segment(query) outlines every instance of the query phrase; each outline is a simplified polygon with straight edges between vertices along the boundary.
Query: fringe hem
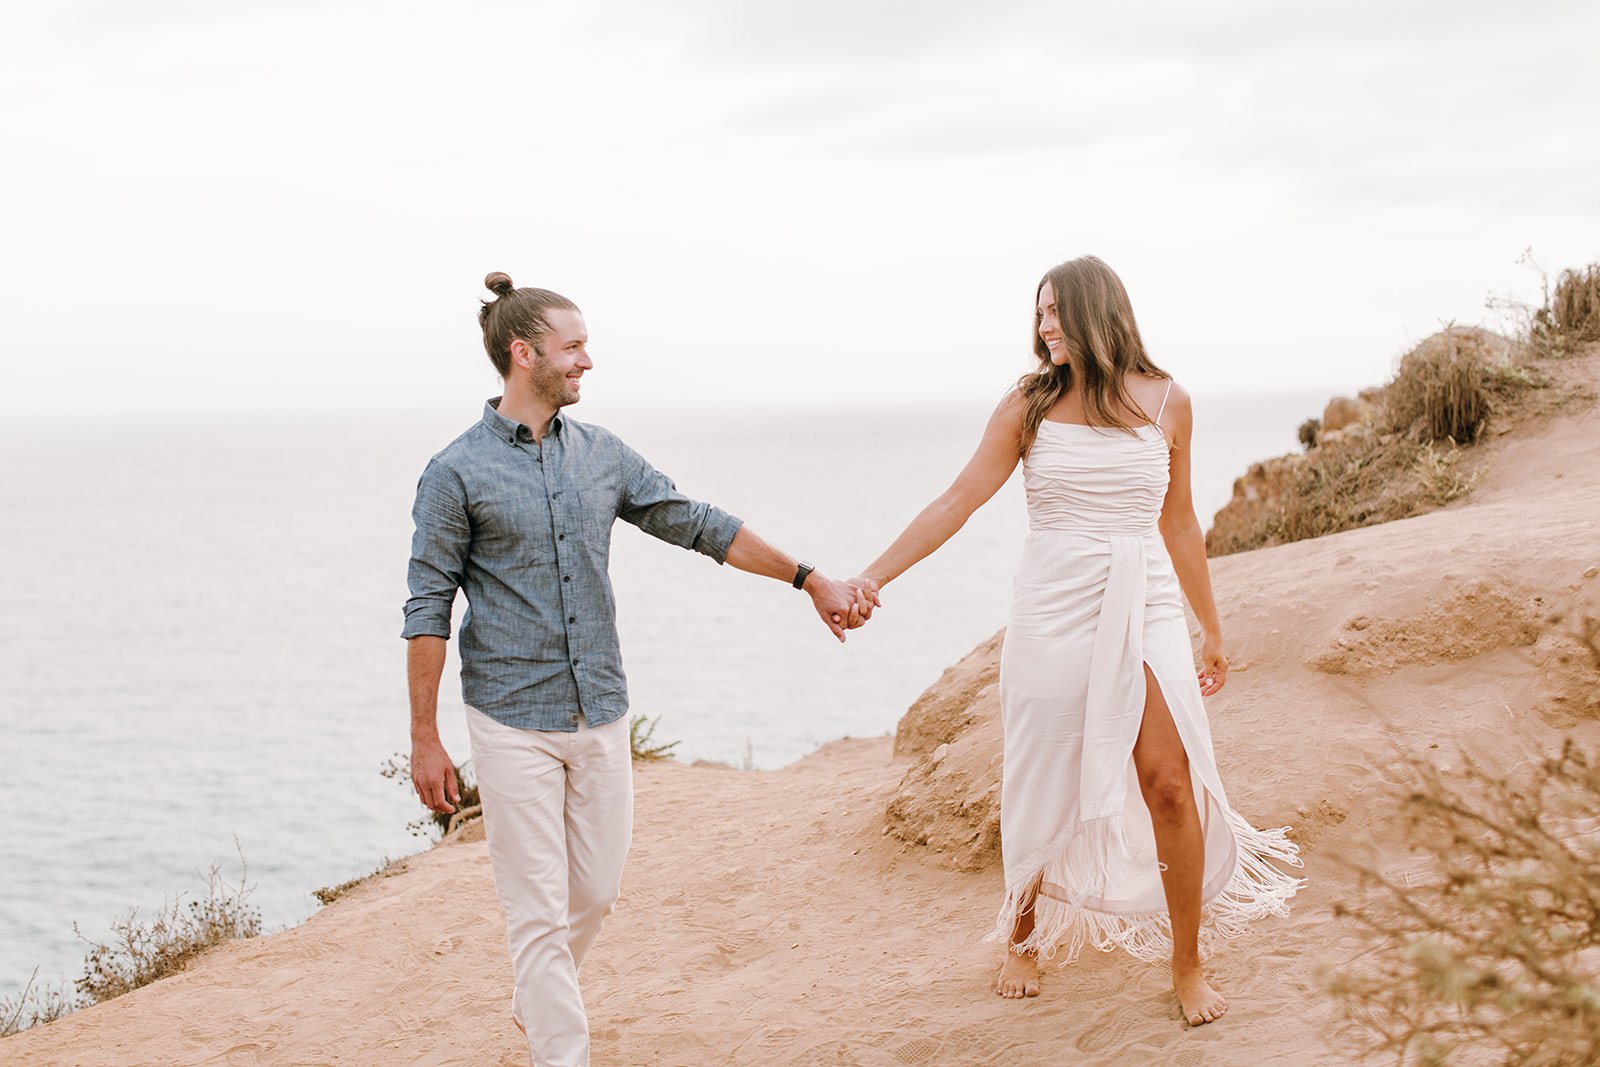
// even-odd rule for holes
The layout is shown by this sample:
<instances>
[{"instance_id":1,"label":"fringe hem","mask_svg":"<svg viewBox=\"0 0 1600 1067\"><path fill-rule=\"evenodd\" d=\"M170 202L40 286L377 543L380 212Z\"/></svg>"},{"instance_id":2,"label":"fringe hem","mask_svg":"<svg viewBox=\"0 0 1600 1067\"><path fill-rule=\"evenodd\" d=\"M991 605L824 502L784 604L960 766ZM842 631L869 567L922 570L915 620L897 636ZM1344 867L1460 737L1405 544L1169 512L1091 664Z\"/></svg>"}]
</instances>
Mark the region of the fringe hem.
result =
<instances>
[{"instance_id":1,"label":"fringe hem","mask_svg":"<svg viewBox=\"0 0 1600 1067\"><path fill-rule=\"evenodd\" d=\"M1142 961L1153 962L1171 957L1172 947L1170 917L1165 910L1147 913L1119 914L1097 911L1039 892L1048 860L1009 887L994 929L984 940L1008 944L1024 899L1031 895L1035 930L1015 950L1048 960L1064 949L1066 963L1075 962L1086 945L1107 953L1120 947ZM1198 948L1203 958L1211 953L1216 936L1235 938L1245 933L1251 921L1268 916L1287 917L1289 899L1305 885L1305 880L1279 871L1269 860L1301 868L1298 846L1286 836L1289 826L1259 831L1230 809L1226 816L1239 850L1239 866L1220 894L1203 906ZM1052 860L1088 849L1093 869L1083 877L1090 890L1081 894L1084 899L1102 894L1106 877L1107 847L1123 841L1119 816L1111 827L1093 828L1087 823Z\"/></svg>"}]
</instances>

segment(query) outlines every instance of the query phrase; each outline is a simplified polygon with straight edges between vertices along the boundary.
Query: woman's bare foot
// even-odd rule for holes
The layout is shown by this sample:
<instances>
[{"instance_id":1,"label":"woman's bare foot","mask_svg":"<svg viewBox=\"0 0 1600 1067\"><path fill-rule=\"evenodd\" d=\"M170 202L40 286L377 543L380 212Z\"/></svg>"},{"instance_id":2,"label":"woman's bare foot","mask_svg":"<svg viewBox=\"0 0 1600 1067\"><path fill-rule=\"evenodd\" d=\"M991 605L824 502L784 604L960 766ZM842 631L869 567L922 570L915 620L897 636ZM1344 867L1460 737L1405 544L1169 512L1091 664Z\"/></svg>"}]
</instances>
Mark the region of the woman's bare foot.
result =
<instances>
[{"instance_id":1,"label":"woman's bare foot","mask_svg":"<svg viewBox=\"0 0 1600 1067\"><path fill-rule=\"evenodd\" d=\"M1034 956L1008 950L996 981L996 991L999 996L1010 999L1039 996L1038 965Z\"/></svg>"},{"instance_id":2,"label":"woman's bare foot","mask_svg":"<svg viewBox=\"0 0 1600 1067\"><path fill-rule=\"evenodd\" d=\"M1210 986L1199 968L1183 972L1174 972L1174 988L1179 998L1182 1011L1190 1026L1197 1026L1216 1021L1226 1013L1228 1005L1224 997Z\"/></svg>"}]
</instances>

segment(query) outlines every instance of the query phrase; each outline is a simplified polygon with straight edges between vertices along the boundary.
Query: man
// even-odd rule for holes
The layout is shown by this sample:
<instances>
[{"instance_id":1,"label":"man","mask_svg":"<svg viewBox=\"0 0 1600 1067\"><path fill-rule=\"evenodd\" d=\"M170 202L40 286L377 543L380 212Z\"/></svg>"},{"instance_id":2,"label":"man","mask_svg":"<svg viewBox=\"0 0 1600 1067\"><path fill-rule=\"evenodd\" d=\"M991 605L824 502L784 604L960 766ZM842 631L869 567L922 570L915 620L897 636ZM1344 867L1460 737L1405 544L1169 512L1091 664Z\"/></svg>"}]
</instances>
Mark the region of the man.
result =
<instances>
[{"instance_id":1,"label":"man","mask_svg":"<svg viewBox=\"0 0 1600 1067\"><path fill-rule=\"evenodd\" d=\"M834 582L767 544L727 512L689 498L613 434L559 413L579 398L583 373L592 368L583 316L571 301L547 290L514 288L509 277L495 272L485 282L497 296L479 312L486 350L504 381L504 396L487 402L482 419L431 460L419 480L403 637L408 640L413 784L425 805L449 813L460 800L454 769L436 730L437 695L456 590L465 589L469 606L460 628L463 696L496 889L506 914L514 975L513 1014L539 1067L577 1067L588 1062L588 1029L576 972L618 895L632 825L632 775L626 694L607 567L612 524L618 517L661 539L802 589L839 640L871 615L876 592Z\"/></svg>"}]
</instances>

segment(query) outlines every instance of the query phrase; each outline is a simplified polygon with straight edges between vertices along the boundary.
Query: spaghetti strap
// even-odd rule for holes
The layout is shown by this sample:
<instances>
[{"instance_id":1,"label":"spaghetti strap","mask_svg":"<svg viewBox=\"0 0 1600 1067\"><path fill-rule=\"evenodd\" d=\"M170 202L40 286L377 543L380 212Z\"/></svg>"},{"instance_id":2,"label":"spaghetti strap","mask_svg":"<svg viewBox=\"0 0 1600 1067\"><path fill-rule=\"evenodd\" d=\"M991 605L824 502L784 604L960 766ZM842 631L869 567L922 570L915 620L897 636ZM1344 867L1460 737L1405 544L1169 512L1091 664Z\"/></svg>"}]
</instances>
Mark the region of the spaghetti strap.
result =
<instances>
[{"instance_id":1,"label":"spaghetti strap","mask_svg":"<svg viewBox=\"0 0 1600 1067\"><path fill-rule=\"evenodd\" d=\"M1165 405L1170 394L1173 383L1173 379L1169 379L1169 383L1154 421L1159 429L1161 416L1164 411Z\"/></svg>"}]
</instances>

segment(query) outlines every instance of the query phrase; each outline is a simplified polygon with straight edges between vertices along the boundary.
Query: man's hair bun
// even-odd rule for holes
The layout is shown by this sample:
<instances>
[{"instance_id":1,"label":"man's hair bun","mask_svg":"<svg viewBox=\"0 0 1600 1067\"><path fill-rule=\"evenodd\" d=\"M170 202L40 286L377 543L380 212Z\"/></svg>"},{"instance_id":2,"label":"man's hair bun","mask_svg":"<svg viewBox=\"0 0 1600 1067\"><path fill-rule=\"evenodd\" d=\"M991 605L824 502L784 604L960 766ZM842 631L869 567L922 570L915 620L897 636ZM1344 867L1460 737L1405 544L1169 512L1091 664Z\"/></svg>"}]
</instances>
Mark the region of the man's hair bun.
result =
<instances>
[{"instance_id":1,"label":"man's hair bun","mask_svg":"<svg viewBox=\"0 0 1600 1067\"><path fill-rule=\"evenodd\" d=\"M510 276L503 272L493 272L486 276L484 283L487 288L500 296L505 296L512 292L515 287Z\"/></svg>"}]
</instances>

